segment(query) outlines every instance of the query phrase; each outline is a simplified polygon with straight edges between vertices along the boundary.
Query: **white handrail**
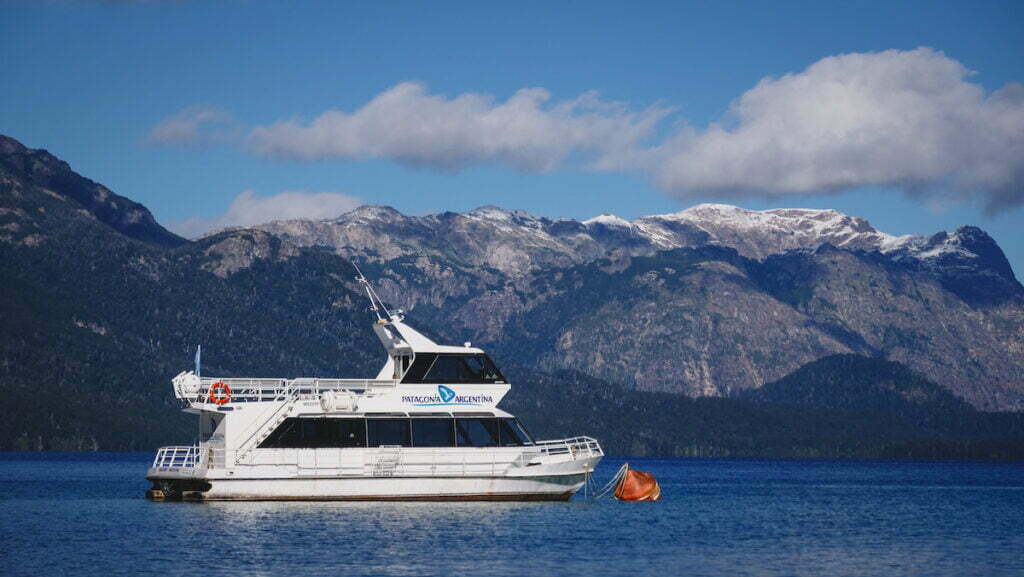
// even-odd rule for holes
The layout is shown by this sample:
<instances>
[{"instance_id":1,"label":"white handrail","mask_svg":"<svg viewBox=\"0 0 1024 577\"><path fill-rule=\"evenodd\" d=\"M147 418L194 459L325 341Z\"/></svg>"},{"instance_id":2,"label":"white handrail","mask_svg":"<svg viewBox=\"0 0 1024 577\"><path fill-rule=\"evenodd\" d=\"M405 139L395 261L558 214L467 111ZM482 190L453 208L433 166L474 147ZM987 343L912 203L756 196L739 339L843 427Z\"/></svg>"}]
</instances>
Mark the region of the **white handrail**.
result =
<instances>
[{"instance_id":1,"label":"white handrail","mask_svg":"<svg viewBox=\"0 0 1024 577\"><path fill-rule=\"evenodd\" d=\"M598 441L588 437L577 437L572 439L542 441L532 445L512 447L482 447L478 448L458 447L391 447L316 449L308 449L317 452L312 470L339 468L340 451L362 450L363 458L358 476L439 476L450 475L463 476L508 474L526 467L538 458L553 457L558 461L567 460L576 461L604 455ZM226 450L200 445L163 447L158 449L151 471L196 475L207 469L220 469L225 467ZM255 452L252 448L240 453L239 461L246 455L254 455L247 465L297 465L300 470L310 468L299 463L299 449L261 449ZM320 463L320 451L338 451L337 456L329 457L330 467Z\"/></svg>"},{"instance_id":2,"label":"white handrail","mask_svg":"<svg viewBox=\"0 0 1024 577\"><path fill-rule=\"evenodd\" d=\"M283 379L253 378L227 378L201 377L201 385L190 401L194 403L205 404L210 403L209 394L210 387L216 383L224 383L231 391L231 403L275 400L284 391L293 390L299 395L317 396L326 391L363 391L377 389L391 389L397 387L398 381L391 379L386 380L372 379L311 378Z\"/></svg>"},{"instance_id":3,"label":"white handrail","mask_svg":"<svg viewBox=\"0 0 1024 577\"><path fill-rule=\"evenodd\" d=\"M170 446L160 448L155 456L152 468L158 470L165 471L175 469L191 469L200 468L203 460L203 456L197 445L190 446Z\"/></svg>"}]
</instances>

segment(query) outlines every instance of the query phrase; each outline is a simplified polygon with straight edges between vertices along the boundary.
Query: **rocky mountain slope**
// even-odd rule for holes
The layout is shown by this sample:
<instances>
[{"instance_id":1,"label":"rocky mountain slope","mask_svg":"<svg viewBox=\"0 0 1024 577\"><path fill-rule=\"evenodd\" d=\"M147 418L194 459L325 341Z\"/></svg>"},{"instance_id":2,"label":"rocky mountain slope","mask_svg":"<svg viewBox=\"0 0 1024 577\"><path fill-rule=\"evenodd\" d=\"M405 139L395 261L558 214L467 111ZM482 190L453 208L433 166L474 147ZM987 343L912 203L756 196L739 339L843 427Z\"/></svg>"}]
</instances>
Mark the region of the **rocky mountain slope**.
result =
<instances>
[{"instance_id":1,"label":"rocky mountain slope","mask_svg":"<svg viewBox=\"0 0 1024 577\"><path fill-rule=\"evenodd\" d=\"M48 233L45 227L36 226L45 210L45 203L36 202L35 197L41 194L69 203L63 208L80 212L84 216L97 220L128 237L161 247L176 247L187 242L160 226L144 206L112 192L107 188L73 172L69 165L44 150L29 149L16 140L0 134L0 193L3 197L1 217L6 217L0 236L6 242L34 243L42 240Z\"/></svg>"},{"instance_id":2,"label":"rocky mountain slope","mask_svg":"<svg viewBox=\"0 0 1024 577\"><path fill-rule=\"evenodd\" d=\"M775 409L751 408L751 401L725 398L783 379L811 363L840 354L896 362L980 410L1024 409L1024 293L997 244L981 230L969 227L929 237L895 238L876 231L867 222L831 211L776 210L756 212L713 204L631 222L607 216L586 221L554 220L488 206L471 212L409 217L387 207L364 207L329 221L288 221L214 233L191 242L161 228L145 208L77 174L45 151L28 149L5 137L0 143L0 379L6 399L0 424L0 446L11 448L149 448L161 442L190 440L193 423L176 412L167 379L190 364L195 345L202 342L208 374L260 376L373 375L382 360L350 262L355 259L393 305L408 309L410 322L444 340L482 344L510 374L520 375L509 406L537 409L540 420L526 419L541 434L575 434L556 413L568 406L593 407L589 414L619 450L666 454L756 454L756 447L708 424L706 438L689 425L685 437L657 440L655 408L669 402L698 423L726 419L783 419ZM828 423L831 408L811 407L791 414L818 424ZM750 424L744 435L778 436L780 448L791 441L782 433ZM925 438L897 427L885 438ZM641 435L616 422L631 418ZM855 419L848 434L871 426ZM967 435L943 429L945 437Z\"/></svg>"},{"instance_id":3,"label":"rocky mountain slope","mask_svg":"<svg viewBox=\"0 0 1024 577\"><path fill-rule=\"evenodd\" d=\"M853 352L896 359L923 373L979 407L989 409L1024 409L1024 291L1002 252L989 236L974 226L934 235L894 237L878 231L865 221L830 210L785 209L753 211L722 205L699 205L676 214L645 217L629 222L607 214L584 222L541 218L488 206L469 212L410 217L387 207L364 207L329 221L278 221L255 228L299 247L321 247L366 264L380 278L387 298L459 334L548 369L571 369L643 390L678 392L690 395L725 395L737 389L756 388L824 355Z\"/></svg>"}]
</instances>

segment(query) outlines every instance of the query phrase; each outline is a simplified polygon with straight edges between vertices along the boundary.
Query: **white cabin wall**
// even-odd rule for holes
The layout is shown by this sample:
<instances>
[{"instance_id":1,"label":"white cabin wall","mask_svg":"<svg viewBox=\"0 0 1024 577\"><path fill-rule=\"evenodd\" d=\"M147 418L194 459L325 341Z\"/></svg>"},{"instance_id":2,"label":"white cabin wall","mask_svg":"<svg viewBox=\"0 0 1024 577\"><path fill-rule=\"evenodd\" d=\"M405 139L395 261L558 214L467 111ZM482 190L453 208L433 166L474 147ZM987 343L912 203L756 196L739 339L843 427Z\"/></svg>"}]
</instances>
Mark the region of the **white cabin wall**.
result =
<instances>
[{"instance_id":1,"label":"white cabin wall","mask_svg":"<svg viewBox=\"0 0 1024 577\"><path fill-rule=\"evenodd\" d=\"M389 356L387 361L380 371L376 377L377 380L386 380L393 379L394 377L395 362L393 357Z\"/></svg>"}]
</instances>

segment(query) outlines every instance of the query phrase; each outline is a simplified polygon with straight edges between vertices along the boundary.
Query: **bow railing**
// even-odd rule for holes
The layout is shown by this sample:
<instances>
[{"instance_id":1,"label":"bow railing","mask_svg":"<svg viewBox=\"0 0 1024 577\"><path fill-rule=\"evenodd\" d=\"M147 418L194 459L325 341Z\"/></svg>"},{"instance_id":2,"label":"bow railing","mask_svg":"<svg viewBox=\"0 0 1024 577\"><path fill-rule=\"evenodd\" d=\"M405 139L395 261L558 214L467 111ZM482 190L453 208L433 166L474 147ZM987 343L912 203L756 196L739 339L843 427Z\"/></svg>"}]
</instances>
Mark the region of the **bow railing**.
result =
<instances>
[{"instance_id":1,"label":"bow railing","mask_svg":"<svg viewBox=\"0 0 1024 577\"><path fill-rule=\"evenodd\" d=\"M544 454L551 455L570 454L575 458L584 457L603 456L604 454L599 442L595 439L585 436L581 436L567 439L540 441L533 445Z\"/></svg>"}]
</instances>

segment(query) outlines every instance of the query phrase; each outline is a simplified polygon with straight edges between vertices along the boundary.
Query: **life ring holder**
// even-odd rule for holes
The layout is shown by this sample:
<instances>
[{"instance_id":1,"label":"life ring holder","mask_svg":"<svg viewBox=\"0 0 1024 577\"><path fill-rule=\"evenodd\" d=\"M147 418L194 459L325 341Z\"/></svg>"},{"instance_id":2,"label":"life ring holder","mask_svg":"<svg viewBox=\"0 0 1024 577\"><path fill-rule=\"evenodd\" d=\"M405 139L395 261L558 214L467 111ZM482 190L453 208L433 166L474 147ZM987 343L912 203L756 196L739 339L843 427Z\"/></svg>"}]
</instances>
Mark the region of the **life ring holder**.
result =
<instances>
[{"instance_id":1,"label":"life ring holder","mask_svg":"<svg viewBox=\"0 0 1024 577\"><path fill-rule=\"evenodd\" d=\"M231 390L229 386L222 381L218 381L210 386L208 395L209 401L217 405L223 405L227 403L231 400Z\"/></svg>"}]
</instances>

